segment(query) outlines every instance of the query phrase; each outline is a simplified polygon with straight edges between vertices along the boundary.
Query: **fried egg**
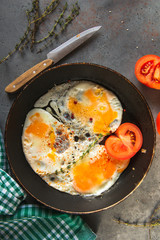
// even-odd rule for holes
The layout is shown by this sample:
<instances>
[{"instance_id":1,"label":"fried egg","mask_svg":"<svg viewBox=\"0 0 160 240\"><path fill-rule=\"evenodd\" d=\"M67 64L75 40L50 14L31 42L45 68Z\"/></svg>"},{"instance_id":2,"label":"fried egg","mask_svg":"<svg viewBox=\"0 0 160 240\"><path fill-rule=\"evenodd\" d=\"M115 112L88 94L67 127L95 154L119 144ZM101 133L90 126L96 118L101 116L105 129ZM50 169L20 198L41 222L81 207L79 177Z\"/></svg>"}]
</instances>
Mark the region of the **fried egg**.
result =
<instances>
[{"instance_id":1,"label":"fried egg","mask_svg":"<svg viewBox=\"0 0 160 240\"><path fill-rule=\"evenodd\" d=\"M76 132L71 128L66 127L65 125L60 122L49 113L43 109L33 108L28 114L25 121L23 129L22 140L23 150L25 155L28 162L31 166L33 170L45 180L49 183L51 179L58 179L67 181L69 175L68 173L70 168L71 168L87 149L89 147L91 139L89 141L88 138L81 140L80 138L77 142L76 136ZM62 190L61 186L57 186L57 188ZM66 189L64 187L63 191ZM67 178L66 174L67 172Z\"/></svg>"},{"instance_id":2,"label":"fried egg","mask_svg":"<svg viewBox=\"0 0 160 240\"><path fill-rule=\"evenodd\" d=\"M71 122L77 129L80 125L84 128L88 128L91 134L100 134L105 135L109 133L113 132L117 129L121 122L122 118L122 107L120 102L117 97L113 93L98 85L97 84L85 81L79 82L71 88L68 91L64 99L60 99L58 103L61 114L63 117L63 121L67 122L67 120Z\"/></svg>"},{"instance_id":3,"label":"fried egg","mask_svg":"<svg viewBox=\"0 0 160 240\"><path fill-rule=\"evenodd\" d=\"M54 87L36 101L32 110L27 115L23 126L22 143L24 153L28 162L34 171L45 181L52 187L64 192L74 195L79 194L85 196L97 196L111 187L119 177L122 171L127 167L129 160L124 163L113 159L106 152L105 146L99 144L105 136L115 131L120 125L122 118L123 109L119 100L115 94L99 85L88 81L74 81L59 85Z\"/></svg>"},{"instance_id":4,"label":"fried egg","mask_svg":"<svg viewBox=\"0 0 160 240\"><path fill-rule=\"evenodd\" d=\"M78 162L72 169L73 179L73 186L79 193L94 196L100 195L103 192L109 189L117 180L122 172L123 171L125 170L128 165L130 160L125 161L117 161L117 160L110 157L107 153L105 146L97 144L92 150L83 160Z\"/></svg>"},{"instance_id":5,"label":"fried egg","mask_svg":"<svg viewBox=\"0 0 160 240\"><path fill-rule=\"evenodd\" d=\"M41 107L50 106L46 109L51 112L54 108L54 113L58 115L65 124L73 126L75 128L79 128L87 129L92 135L97 134L101 134L105 136L107 134L113 132L118 128L120 124L122 119L123 109L121 104L119 100L115 94L99 85L91 82L85 81L75 81L60 85L51 89L48 93L43 96L35 103L34 107Z\"/></svg>"},{"instance_id":6,"label":"fried egg","mask_svg":"<svg viewBox=\"0 0 160 240\"><path fill-rule=\"evenodd\" d=\"M70 152L73 151L72 139L70 136L68 129L50 114L46 111L42 109L37 109L35 108L29 112L27 116L24 124L22 140L23 146L23 150L29 163L35 171L37 173L42 176L46 174L49 174L60 170L63 161L68 161L70 156ZM65 151L65 156L63 155Z\"/></svg>"}]
</instances>

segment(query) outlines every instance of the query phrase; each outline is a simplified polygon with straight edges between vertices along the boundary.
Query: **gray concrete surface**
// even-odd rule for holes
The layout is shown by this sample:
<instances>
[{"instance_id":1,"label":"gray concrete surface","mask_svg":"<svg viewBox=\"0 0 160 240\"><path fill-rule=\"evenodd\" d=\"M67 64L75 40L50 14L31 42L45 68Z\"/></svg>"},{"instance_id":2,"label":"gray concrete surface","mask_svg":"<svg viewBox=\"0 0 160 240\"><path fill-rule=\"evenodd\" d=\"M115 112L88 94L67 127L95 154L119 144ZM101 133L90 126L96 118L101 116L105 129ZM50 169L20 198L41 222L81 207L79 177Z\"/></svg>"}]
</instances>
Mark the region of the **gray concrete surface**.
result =
<instances>
[{"instance_id":1,"label":"gray concrete surface","mask_svg":"<svg viewBox=\"0 0 160 240\"><path fill-rule=\"evenodd\" d=\"M23 54L17 53L12 56L8 61L0 65L0 127L4 133L6 119L10 108L16 95L9 95L5 93L4 89L6 85L35 64L46 58L46 55L49 50L56 47L74 35L87 28L98 25L102 25L100 32L88 42L61 61L60 63L79 62L91 62L106 66L119 72L126 77L137 86L146 99L152 111L155 120L160 108L160 92L146 87L138 82L134 74L134 67L138 58L147 54L155 54L160 55L160 0L103 0L99 1L93 0L79 0L80 10L80 14L76 19L58 39L47 49L38 54L27 49ZM149 240L149 232L148 228L139 228L122 225L113 221L113 217L120 217L125 220L143 222L148 220L154 208L160 201L160 166L159 162L160 150L160 135L157 134L156 146L156 150L152 165L147 175L142 183L134 193L121 203L105 211L84 216L85 220L92 229L96 232L98 240L133 240L137 239L144 240ZM23 34L27 23L25 12L31 5L31 0L13 0L0 0L0 59L7 55L13 48ZM40 30L41 35L50 30L54 19L54 15L48 19L47 24L43 24ZM160 225L151 229L151 239L160 240ZM45 0L41 0L41 6L44 7L49 1ZM75 2L70 0L69 4ZM30 202L34 199L28 198ZM62 5L66 1L61 1Z\"/></svg>"}]
</instances>

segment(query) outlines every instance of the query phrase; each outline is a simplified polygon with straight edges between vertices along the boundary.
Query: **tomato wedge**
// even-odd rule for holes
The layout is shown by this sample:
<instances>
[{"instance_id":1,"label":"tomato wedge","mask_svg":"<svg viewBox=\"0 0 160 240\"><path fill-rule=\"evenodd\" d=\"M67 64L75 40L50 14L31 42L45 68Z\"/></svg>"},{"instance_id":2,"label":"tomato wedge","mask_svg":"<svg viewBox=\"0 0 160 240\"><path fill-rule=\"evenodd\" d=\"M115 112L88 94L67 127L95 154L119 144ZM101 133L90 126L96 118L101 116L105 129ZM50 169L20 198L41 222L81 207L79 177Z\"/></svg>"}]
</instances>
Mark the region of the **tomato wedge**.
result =
<instances>
[{"instance_id":1,"label":"tomato wedge","mask_svg":"<svg viewBox=\"0 0 160 240\"><path fill-rule=\"evenodd\" d=\"M138 80L143 84L151 88L158 89L160 89L160 57L156 55L146 55L142 57L136 62L135 69L135 74Z\"/></svg>"},{"instance_id":2,"label":"tomato wedge","mask_svg":"<svg viewBox=\"0 0 160 240\"><path fill-rule=\"evenodd\" d=\"M156 119L157 132L160 134L160 112L159 112Z\"/></svg>"},{"instance_id":3,"label":"tomato wedge","mask_svg":"<svg viewBox=\"0 0 160 240\"><path fill-rule=\"evenodd\" d=\"M112 135L106 139L105 146L109 155L114 158L117 159L122 160L126 160L134 156L140 149L142 145L143 141L143 137L141 132L139 128L135 125L131 123L124 123L120 125L115 134L117 135Z\"/></svg>"}]
</instances>

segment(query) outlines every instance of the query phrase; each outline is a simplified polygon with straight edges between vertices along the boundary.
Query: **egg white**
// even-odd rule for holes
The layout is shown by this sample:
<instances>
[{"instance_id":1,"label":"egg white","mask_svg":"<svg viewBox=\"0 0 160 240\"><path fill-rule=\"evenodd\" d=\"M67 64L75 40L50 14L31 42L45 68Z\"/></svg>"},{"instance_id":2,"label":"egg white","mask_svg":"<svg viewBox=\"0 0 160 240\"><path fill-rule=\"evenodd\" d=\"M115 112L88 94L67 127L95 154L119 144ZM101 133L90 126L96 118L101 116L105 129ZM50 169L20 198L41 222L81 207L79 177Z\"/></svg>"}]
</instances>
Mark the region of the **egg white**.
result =
<instances>
[{"instance_id":1,"label":"egg white","mask_svg":"<svg viewBox=\"0 0 160 240\"><path fill-rule=\"evenodd\" d=\"M27 116L24 124L23 131L22 140L23 150L27 159L29 163L36 173L37 173L42 176L46 174L49 174L60 170L62 162L65 160L66 162L66 155L67 157L67 161L69 161L70 157L70 153L71 151L72 153L73 149L72 139L69 133L69 141L70 145L68 149L66 149L65 154L63 153L59 154L56 152L54 153L55 157L55 161L52 161L52 158L48 157L50 153L52 156L52 148L48 145L50 136L50 131L54 131L54 133L56 133L56 129L62 125L62 124L50 114L46 111L42 109L37 109L35 108L29 112ZM26 131L31 124L32 124L31 117L38 113L39 114L43 122L49 126L49 130L47 134L42 138L38 137L31 133L27 135ZM63 126L64 130L68 133L68 129Z\"/></svg>"},{"instance_id":2,"label":"egg white","mask_svg":"<svg viewBox=\"0 0 160 240\"><path fill-rule=\"evenodd\" d=\"M77 164L72 164L71 168L70 169L66 168L63 168L63 173L61 172L59 172L58 176L56 176L53 174L46 174L43 178L49 185L61 191L66 192L73 195L79 195L87 197L95 196L99 196L100 195L104 192L108 190L111 186L113 186L119 177L121 173L118 171L119 167L118 165L113 175L108 179L104 180L102 184L95 187L86 192L78 192L74 187L74 181L73 170L76 165L81 163L82 162L89 162L93 161L97 159L97 156L99 156L105 151L106 151L105 147L102 145L96 144L89 153L82 159L78 159L80 160L75 163ZM53 181L52 179L53 176Z\"/></svg>"},{"instance_id":3,"label":"egg white","mask_svg":"<svg viewBox=\"0 0 160 240\"><path fill-rule=\"evenodd\" d=\"M114 132L119 126L122 120L123 109L121 104L119 100L116 95L112 92L108 90L97 84L91 82L85 81L80 81L82 82L73 83L75 84L71 87L69 89L65 95L65 98L59 100L58 102L58 106L61 111L61 118L62 116L64 122L71 121L74 126L77 127L81 124L82 126L83 122L82 123L81 119L67 119L64 117L66 111L70 112L70 110L68 108L68 102L70 97L75 97L77 100L85 105L89 105L89 99L86 97L84 95L85 92L90 89L94 90L95 92L98 91L103 92L106 94L108 101L111 106L112 110L117 112L117 116L114 120L114 121L110 123L108 131ZM83 125L83 127L88 127L88 125L93 135L94 133L93 128L93 124L89 124L86 126L87 125ZM101 101L97 107L106 107L103 105L101 106Z\"/></svg>"},{"instance_id":4,"label":"egg white","mask_svg":"<svg viewBox=\"0 0 160 240\"><path fill-rule=\"evenodd\" d=\"M84 94L87 90L91 89L95 91L100 91L105 93L107 97L108 102L110 105L113 111L117 112L117 116L113 121L109 122L108 127L108 133L115 132L116 130L119 126L122 120L123 110L122 106L119 100L115 94L99 85L88 81L72 81L74 82L65 83L54 87L39 99L36 102L34 106L37 107L44 107L49 106L46 110L50 112L54 115L55 114L62 120L65 125L70 125L75 128L80 129L80 128L93 135L98 134L93 131L94 122L83 123L82 119L80 118L72 117L72 112L68 107L69 98L71 97L75 97L78 101L79 102L85 105L89 105L89 99L87 99L84 95ZM95 105L95 108L105 108L104 103L99 102L99 105ZM92 114L90 117L92 118ZM107 103L106 106L107 108Z\"/></svg>"},{"instance_id":5,"label":"egg white","mask_svg":"<svg viewBox=\"0 0 160 240\"><path fill-rule=\"evenodd\" d=\"M76 142L74 139L76 132L72 128L68 128L51 115L51 114L44 110L39 108L34 108L28 113L24 124L22 138L22 144L24 153L28 162L34 171L39 175L49 184L62 191L66 191L66 184L71 181L70 172L69 170L76 162L87 149L90 145L90 141L86 137L83 141L79 139L80 140ZM43 138L38 137L31 133L27 134L27 129L31 126L32 122L32 118L38 113L41 119L49 128L48 132L46 134ZM57 150L53 152L53 146L48 146L51 131L54 131L55 137L56 138L60 137L56 134L58 128L62 129L62 137L65 131L68 137L67 142L68 140L68 147L63 148L64 142L62 142L62 150L64 151L58 152ZM55 184L56 181L65 182L63 185L63 190L61 184ZM54 156L54 161L48 155ZM59 140L57 143L59 144Z\"/></svg>"},{"instance_id":6,"label":"egg white","mask_svg":"<svg viewBox=\"0 0 160 240\"><path fill-rule=\"evenodd\" d=\"M118 166L117 164L116 169L112 176L108 179L104 180L102 184L97 186L96 186L87 192L85 193L81 193L79 194L91 197L89 196L96 196L100 195L104 192L108 190L111 186L113 186L115 182L116 182L120 175L120 172L118 170ZM101 155L105 152L107 156L107 153L104 145L101 145L97 144L92 148L92 152L91 150L88 155L78 162L76 163L79 164L82 162L93 162L97 160L98 157L99 159ZM111 159L110 155L109 157L108 155L106 160ZM72 170L74 167L73 165L73 167ZM73 178L73 175L72 176Z\"/></svg>"},{"instance_id":7,"label":"egg white","mask_svg":"<svg viewBox=\"0 0 160 240\"><path fill-rule=\"evenodd\" d=\"M104 146L98 144L105 137L100 137L99 133L95 133L93 127L93 123L89 123L85 124L80 118L72 117L72 111L69 109L68 104L70 97L75 97L77 100L85 105L89 104L89 100L83 95L88 89L92 89L94 91L100 91L105 92L108 102L105 107L104 101L102 107L100 102L98 106L100 109L107 108L109 103L113 111L117 112L117 116L108 126L108 132L115 132L121 122L123 110L120 102L116 95L110 91L94 83L86 81L74 81L59 85L54 87L36 101L33 108L26 117L23 129L22 139L23 151L28 162L34 171L45 181L51 186L59 190L73 195L78 194L86 196L96 196L109 189L116 181L119 178L120 174L117 170L110 179L104 181L102 185L97 187L86 193L81 193L75 190L73 182L74 179L73 172L74 167L82 161L90 161L91 157L93 160L102 151L104 151ZM40 138L31 133L27 134L27 129L32 123L32 116L38 113L42 121L47 125L49 129L44 138ZM59 151L48 144L50 137L50 133L54 131L55 139L59 139L57 131L60 127L67 138L64 144L64 149L62 141L62 151ZM49 156L53 156L54 160Z\"/></svg>"}]
</instances>

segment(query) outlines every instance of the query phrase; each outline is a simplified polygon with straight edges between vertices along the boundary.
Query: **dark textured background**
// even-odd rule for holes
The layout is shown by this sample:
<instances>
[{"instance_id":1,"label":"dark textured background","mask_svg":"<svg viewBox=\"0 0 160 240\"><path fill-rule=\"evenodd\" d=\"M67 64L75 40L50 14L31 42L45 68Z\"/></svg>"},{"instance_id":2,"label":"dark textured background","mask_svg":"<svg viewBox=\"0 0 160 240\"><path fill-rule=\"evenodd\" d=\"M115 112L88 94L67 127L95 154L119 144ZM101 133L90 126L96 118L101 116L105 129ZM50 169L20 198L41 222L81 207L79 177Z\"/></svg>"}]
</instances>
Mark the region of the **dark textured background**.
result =
<instances>
[{"instance_id":1,"label":"dark textured background","mask_svg":"<svg viewBox=\"0 0 160 240\"><path fill-rule=\"evenodd\" d=\"M8 61L0 65L0 127L4 133L6 119L10 108L16 95L7 95L4 90L8 84L25 71L37 63L46 58L46 54L51 50L78 33L84 30L97 25L102 25L101 30L93 38L66 57L59 63L84 62L90 62L106 66L117 71L126 77L136 85L146 99L152 111L153 116L155 121L157 115L160 110L160 93L158 90L150 89L138 82L134 74L134 67L137 60L142 56L148 54L153 54L160 55L160 42L159 38L160 32L160 4L159 0L103 0L99 1L93 0L79 0L80 10L80 14L60 37L41 53L38 54L36 50L32 52L27 48L23 54L18 53L14 54ZM148 220L154 208L160 201L160 168L159 164L160 148L160 136L157 134L157 145L154 159L150 170L143 182L135 192L127 199L111 209L98 213L84 216L84 218L90 226L97 234L97 239L118 240L133 240L138 239L145 240L149 239L148 228L139 228L120 225L113 221L113 217L120 217L125 220L143 222ZM31 0L19 1L21 0L0 0L0 59L7 55L9 51L11 51L22 36L26 28L27 22L25 11L31 7ZM51 29L56 16L53 13L40 28L40 37L44 35ZM156 240L160 239L160 227L154 227L151 232L152 239ZM41 8L45 7L50 1L46 0L40 0ZM75 1L68 1L69 6ZM66 1L61 1L62 6ZM28 198L30 202L33 198Z\"/></svg>"}]
</instances>

